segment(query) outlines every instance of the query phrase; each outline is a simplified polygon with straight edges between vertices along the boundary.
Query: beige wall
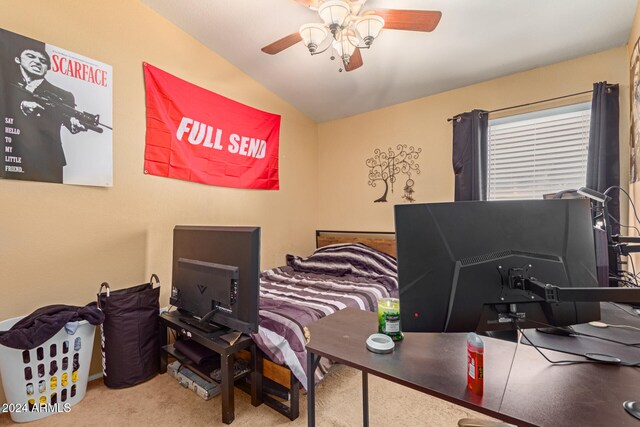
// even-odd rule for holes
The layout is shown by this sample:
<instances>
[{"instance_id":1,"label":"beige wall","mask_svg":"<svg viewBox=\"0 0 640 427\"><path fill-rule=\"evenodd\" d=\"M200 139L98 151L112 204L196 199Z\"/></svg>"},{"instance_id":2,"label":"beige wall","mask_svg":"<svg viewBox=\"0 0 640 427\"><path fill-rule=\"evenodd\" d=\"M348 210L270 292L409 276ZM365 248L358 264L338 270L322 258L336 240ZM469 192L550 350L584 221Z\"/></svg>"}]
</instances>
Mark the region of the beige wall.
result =
<instances>
[{"instance_id":1,"label":"beige wall","mask_svg":"<svg viewBox=\"0 0 640 427\"><path fill-rule=\"evenodd\" d=\"M319 124L319 228L388 231L393 231L393 205L402 202L404 179L397 183L394 194L389 194L387 203L372 203L384 192L380 184L375 188L368 186L366 159L372 157L375 148L384 150L402 144L421 148L422 152L418 159L422 173L415 177L414 196L417 202L453 201L454 192L454 177L451 164L452 144L452 127L446 118L475 108L492 110L589 90L594 82L603 81L620 84L620 112L621 183L628 182L628 164L629 92L626 47L621 47L577 59L512 75L336 121ZM569 102L584 101L591 99L577 97ZM541 104L545 109L559 104ZM520 109L511 112L518 113L528 111Z\"/></svg>"},{"instance_id":2,"label":"beige wall","mask_svg":"<svg viewBox=\"0 0 640 427\"><path fill-rule=\"evenodd\" d=\"M1 218L0 225L0 320L28 313L40 306L57 303L81 305L93 300L101 282L108 281L115 289L145 282L152 273L158 273L162 283L162 303L166 304L170 284L173 226L178 224L227 225L257 225L262 227L262 249L261 266L265 268L283 264L285 252L308 253L313 249L317 201L317 125L302 114L138 1L128 0L92 1L4 0L0 11L0 27L73 51L113 66L114 76L113 107L113 145L114 187L98 188L5 180L0 181ZM145 126L145 100L142 66L144 60L186 80L253 107L282 115L280 146L280 169L281 191L268 191L220 188L143 174Z\"/></svg>"}]
</instances>

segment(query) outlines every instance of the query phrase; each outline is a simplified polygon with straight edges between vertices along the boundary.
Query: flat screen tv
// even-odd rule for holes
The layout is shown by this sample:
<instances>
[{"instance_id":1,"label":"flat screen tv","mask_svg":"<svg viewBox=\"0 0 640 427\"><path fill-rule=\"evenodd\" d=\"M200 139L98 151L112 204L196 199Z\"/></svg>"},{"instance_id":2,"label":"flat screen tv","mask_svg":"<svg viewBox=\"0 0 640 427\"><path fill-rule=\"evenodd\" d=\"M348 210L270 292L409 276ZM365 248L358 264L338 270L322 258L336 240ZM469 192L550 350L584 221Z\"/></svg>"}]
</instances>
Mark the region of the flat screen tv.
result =
<instances>
[{"instance_id":1,"label":"flat screen tv","mask_svg":"<svg viewBox=\"0 0 640 427\"><path fill-rule=\"evenodd\" d=\"M173 256L171 304L184 314L183 320L208 332L213 331L216 326L231 329L248 334L257 332L258 328L260 237L260 227L180 226L174 227L173 238Z\"/></svg>"}]
</instances>

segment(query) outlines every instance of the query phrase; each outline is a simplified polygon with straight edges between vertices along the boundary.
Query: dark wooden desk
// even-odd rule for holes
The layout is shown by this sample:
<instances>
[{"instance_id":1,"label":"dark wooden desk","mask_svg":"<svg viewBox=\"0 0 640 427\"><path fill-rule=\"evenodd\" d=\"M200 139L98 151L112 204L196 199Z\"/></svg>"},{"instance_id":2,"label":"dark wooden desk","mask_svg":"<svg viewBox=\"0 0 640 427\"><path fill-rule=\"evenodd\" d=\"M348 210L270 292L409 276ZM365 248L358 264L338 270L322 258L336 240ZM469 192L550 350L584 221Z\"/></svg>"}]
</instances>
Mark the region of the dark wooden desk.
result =
<instances>
[{"instance_id":1,"label":"dark wooden desk","mask_svg":"<svg viewBox=\"0 0 640 427\"><path fill-rule=\"evenodd\" d=\"M167 334L169 328L177 331L181 336L186 337L212 350L220 355L221 383L222 419L225 424L230 424L234 419L234 355L241 350L248 349L251 353L251 386L250 391L252 406L259 406L262 402L262 376L261 357L258 357L256 347L252 339L248 335L243 335L232 345L220 338L218 333L208 334L182 321L177 311L161 313L160 318L161 325L160 332L161 357L160 372L165 373L167 369L167 360L170 350L167 344Z\"/></svg>"},{"instance_id":2,"label":"dark wooden desk","mask_svg":"<svg viewBox=\"0 0 640 427\"><path fill-rule=\"evenodd\" d=\"M308 409L308 426L315 426L315 389L313 370L321 355L362 371L363 389L363 413L364 425L368 425L368 374L372 374L519 426L640 426L639 422L624 411L622 404L625 400L640 400L640 371L636 368L595 364L552 366L530 346L520 345L514 358L517 344L485 337L485 372L484 395L479 398L466 389L466 334L405 333L405 339L397 344L393 353L384 355L370 352L365 347L366 338L377 331L377 318L375 313L352 309L345 309L323 318L309 326L311 340L307 345ZM553 360L581 358L544 350ZM509 376L512 359L513 367Z\"/></svg>"}]
</instances>

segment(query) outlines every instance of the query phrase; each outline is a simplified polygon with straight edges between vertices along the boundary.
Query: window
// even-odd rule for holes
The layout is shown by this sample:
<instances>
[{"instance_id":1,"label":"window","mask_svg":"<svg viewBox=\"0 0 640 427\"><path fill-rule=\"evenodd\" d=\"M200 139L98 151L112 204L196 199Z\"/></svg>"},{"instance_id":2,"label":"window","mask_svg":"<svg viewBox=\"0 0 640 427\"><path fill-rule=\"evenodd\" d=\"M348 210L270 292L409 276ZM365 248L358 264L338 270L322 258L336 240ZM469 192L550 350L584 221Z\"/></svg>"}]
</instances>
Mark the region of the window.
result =
<instances>
[{"instance_id":1,"label":"window","mask_svg":"<svg viewBox=\"0 0 640 427\"><path fill-rule=\"evenodd\" d=\"M545 194L570 189L576 189L585 186L591 107L590 103L575 105L502 118L489 121L488 140L488 200L525 199L539 199Z\"/></svg>"}]
</instances>

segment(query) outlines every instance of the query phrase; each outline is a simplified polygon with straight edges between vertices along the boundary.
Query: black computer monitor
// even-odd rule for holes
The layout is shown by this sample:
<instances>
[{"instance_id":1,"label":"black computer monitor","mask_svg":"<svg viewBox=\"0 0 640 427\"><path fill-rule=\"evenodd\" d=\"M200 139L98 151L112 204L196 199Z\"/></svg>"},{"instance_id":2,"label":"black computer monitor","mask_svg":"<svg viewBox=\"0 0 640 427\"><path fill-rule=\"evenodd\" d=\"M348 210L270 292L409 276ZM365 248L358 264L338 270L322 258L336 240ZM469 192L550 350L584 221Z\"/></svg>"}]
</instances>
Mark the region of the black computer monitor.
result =
<instances>
[{"instance_id":1,"label":"black computer monitor","mask_svg":"<svg viewBox=\"0 0 640 427\"><path fill-rule=\"evenodd\" d=\"M599 304L594 302L577 302L566 292L565 302L550 302L558 299L558 295L546 295L545 283L563 288L586 287L587 301L595 301L588 291L598 286L595 261L594 238L589 200L558 200L490 201L403 205L395 206L395 218L400 294L401 322L403 331L444 332L485 331L514 329L513 319L519 317L519 327L566 326L600 319ZM575 299L586 299L579 295Z\"/></svg>"},{"instance_id":2,"label":"black computer monitor","mask_svg":"<svg viewBox=\"0 0 640 427\"><path fill-rule=\"evenodd\" d=\"M249 334L258 332L260 233L260 227L175 226L173 236L173 258L171 303L184 313L186 322L209 332L215 329L212 324ZM188 316L193 317L196 321L192 323Z\"/></svg>"}]
</instances>

